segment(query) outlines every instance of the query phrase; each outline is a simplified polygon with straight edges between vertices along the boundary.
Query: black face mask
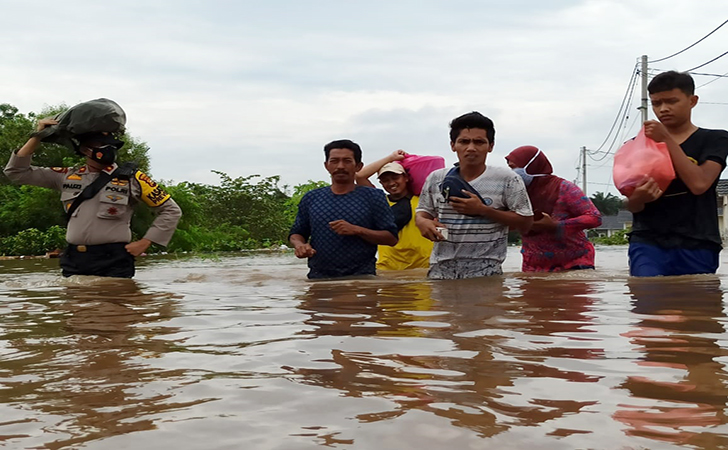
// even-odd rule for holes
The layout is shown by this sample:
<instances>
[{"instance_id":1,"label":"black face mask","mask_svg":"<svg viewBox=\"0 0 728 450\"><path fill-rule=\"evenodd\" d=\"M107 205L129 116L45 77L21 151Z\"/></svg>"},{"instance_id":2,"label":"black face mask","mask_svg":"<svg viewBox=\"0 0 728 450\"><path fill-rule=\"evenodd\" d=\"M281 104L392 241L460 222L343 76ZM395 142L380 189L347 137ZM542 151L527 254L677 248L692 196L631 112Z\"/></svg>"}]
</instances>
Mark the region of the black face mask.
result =
<instances>
[{"instance_id":1,"label":"black face mask","mask_svg":"<svg viewBox=\"0 0 728 450\"><path fill-rule=\"evenodd\" d=\"M88 147L91 152L90 159L104 165L112 165L115 161L117 154L117 150L116 146L112 145L105 145L98 148Z\"/></svg>"}]
</instances>

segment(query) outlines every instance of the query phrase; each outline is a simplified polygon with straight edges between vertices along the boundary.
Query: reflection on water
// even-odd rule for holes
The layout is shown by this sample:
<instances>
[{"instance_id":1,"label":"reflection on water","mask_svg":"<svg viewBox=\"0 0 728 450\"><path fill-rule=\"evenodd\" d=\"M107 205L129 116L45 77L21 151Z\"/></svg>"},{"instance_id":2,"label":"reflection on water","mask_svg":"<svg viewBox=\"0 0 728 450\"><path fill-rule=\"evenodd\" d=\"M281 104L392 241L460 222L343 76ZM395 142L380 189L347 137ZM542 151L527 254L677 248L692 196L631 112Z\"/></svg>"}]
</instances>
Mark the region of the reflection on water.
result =
<instances>
[{"instance_id":1,"label":"reflection on water","mask_svg":"<svg viewBox=\"0 0 728 450\"><path fill-rule=\"evenodd\" d=\"M650 281L635 279L628 283L633 301L632 310L640 320L629 332L624 333L643 355L633 364L652 369L649 373L628 375L620 387L628 389L634 400L621 405L614 417L629 426L627 432L631 434L674 443L695 445L707 448L716 448L728 445L728 440L724 436L718 437L703 431L726 423L725 407L728 392L726 388L726 374L720 362L728 353L718 342L725 337L723 298L720 277L707 276L669 282L662 280ZM656 409L643 401L659 400L660 406Z\"/></svg>"},{"instance_id":2,"label":"reflection on water","mask_svg":"<svg viewBox=\"0 0 728 450\"><path fill-rule=\"evenodd\" d=\"M136 392L159 377L168 377L183 374L150 369L144 360L171 351L168 342L155 340L153 336L175 331L165 327L154 327L153 323L165 321L174 316L174 301L171 295L142 293L135 281L80 277L60 282L58 286L12 292L3 302L3 341L2 389L0 393L6 419L18 413L7 412L7 406L14 405L23 410L36 410L9 423L26 424L33 423L54 438L44 443L47 448L61 448L81 441L154 428L152 420L141 418L152 412L161 412L191 405L170 402L172 395L165 393L149 396L140 401ZM41 425L35 413L41 416L53 416L66 418L56 424ZM152 325L143 332L137 327L143 324ZM15 437L30 437L19 432Z\"/></svg>"},{"instance_id":3,"label":"reflection on water","mask_svg":"<svg viewBox=\"0 0 728 450\"><path fill-rule=\"evenodd\" d=\"M516 426L534 426L581 410L597 401L573 401L567 393L563 398L538 399L526 405L519 404L522 392L515 388L521 378L549 378L571 382L586 383L598 381L600 377L544 364L552 358L592 359L600 356L600 348L583 348L581 333L588 333L589 318L584 314L591 300L588 296L589 284L581 281L553 286L545 279L511 280L510 286L501 278L380 285L350 283L346 286L320 284L311 286L303 297L300 307L312 316L305 322L317 327L306 332L318 335L375 336L384 340L375 342L368 351L331 350L330 368L292 370L302 377L301 382L332 388L353 397L376 396L392 400L391 409L356 416L363 422L390 420L415 408L447 419L453 425L470 429L480 437L490 437ZM579 343L573 348L560 340L559 335ZM528 342L531 335L551 336ZM573 308L561 308L565 302L573 302ZM391 350L411 346L410 352Z\"/></svg>"},{"instance_id":4,"label":"reflection on water","mask_svg":"<svg viewBox=\"0 0 728 450\"><path fill-rule=\"evenodd\" d=\"M149 259L142 264L136 281L94 279L62 280L49 262L12 262L0 267L0 443L10 448L219 448L292 449L320 447L369 449L512 448L719 448L728 446L726 408L726 318L723 305L724 274L653 280L627 278L623 248L600 249L597 271L528 275L516 272L520 262L512 249L505 276L485 279L429 282L424 271L395 272L376 279L306 282L306 266L289 254L202 259Z\"/></svg>"}]
</instances>

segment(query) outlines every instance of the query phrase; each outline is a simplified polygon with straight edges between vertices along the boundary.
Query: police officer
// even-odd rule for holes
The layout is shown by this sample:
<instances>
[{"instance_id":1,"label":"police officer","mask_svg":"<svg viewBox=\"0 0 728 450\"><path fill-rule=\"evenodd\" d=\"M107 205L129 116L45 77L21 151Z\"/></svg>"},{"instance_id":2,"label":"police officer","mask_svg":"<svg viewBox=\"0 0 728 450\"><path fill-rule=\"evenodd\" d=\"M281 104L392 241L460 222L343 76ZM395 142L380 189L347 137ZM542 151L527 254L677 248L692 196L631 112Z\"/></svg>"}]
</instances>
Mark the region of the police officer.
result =
<instances>
[{"instance_id":1,"label":"police officer","mask_svg":"<svg viewBox=\"0 0 728 450\"><path fill-rule=\"evenodd\" d=\"M88 133L76 137L77 151L86 157L86 164L78 168L57 167L53 168L31 166L31 159L41 142L40 137L31 137L23 147L12 155L3 172L14 182L55 189L61 192L61 200L69 218L66 237L68 245L60 258L63 276L88 275L130 278L134 275L134 257L143 254L152 243L166 246L171 239L181 215L181 210L171 197L142 172L130 167L119 167L115 162L116 152L124 144L107 133ZM142 239L132 242L130 224L134 206L139 202L144 202L158 213L152 225ZM38 125L38 132L59 122L52 119L41 119ZM102 182L95 184L94 189L83 191L100 177ZM97 188L95 195L82 201L76 199L89 195Z\"/></svg>"}]
</instances>

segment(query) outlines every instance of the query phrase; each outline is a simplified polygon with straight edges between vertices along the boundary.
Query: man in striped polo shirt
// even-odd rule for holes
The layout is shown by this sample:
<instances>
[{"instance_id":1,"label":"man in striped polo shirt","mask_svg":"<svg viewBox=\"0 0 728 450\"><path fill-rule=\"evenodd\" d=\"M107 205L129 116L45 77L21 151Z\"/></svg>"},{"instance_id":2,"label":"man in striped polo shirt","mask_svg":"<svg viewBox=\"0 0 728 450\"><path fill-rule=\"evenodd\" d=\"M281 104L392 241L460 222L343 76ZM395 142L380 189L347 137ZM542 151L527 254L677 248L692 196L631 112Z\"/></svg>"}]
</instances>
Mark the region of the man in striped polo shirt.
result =
<instances>
[{"instance_id":1,"label":"man in striped polo shirt","mask_svg":"<svg viewBox=\"0 0 728 450\"><path fill-rule=\"evenodd\" d=\"M493 150L495 131L493 121L477 112L471 112L456 118L450 124L451 150L457 154L459 162L454 169L441 169L430 174L425 183L416 212L416 223L423 236L435 242L431 256L428 277L432 279L452 279L469 278L502 274L501 264L505 260L507 249L507 237L509 228L527 231L533 223L533 213L524 183L517 174L508 168L486 165L487 155ZM442 232L443 228L447 230L447 239Z\"/></svg>"}]
</instances>

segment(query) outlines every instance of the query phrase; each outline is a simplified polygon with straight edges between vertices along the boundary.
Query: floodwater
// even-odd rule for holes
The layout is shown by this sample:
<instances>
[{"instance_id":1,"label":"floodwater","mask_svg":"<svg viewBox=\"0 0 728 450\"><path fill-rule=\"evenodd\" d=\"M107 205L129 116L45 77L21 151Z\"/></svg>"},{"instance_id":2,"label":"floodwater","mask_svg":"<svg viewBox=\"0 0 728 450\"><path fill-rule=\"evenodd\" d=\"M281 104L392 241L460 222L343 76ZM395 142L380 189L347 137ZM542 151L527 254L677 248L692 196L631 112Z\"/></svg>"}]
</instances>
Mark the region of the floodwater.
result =
<instances>
[{"instance_id":1,"label":"floodwater","mask_svg":"<svg viewBox=\"0 0 728 450\"><path fill-rule=\"evenodd\" d=\"M636 280L626 276L626 247L601 247L597 253L598 270L560 274L521 274L518 248L510 248L503 278L428 282L423 271L398 272L371 279L307 282L305 263L286 253L200 258L153 257L140 261L136 280L61 279L56 260L0 261L0 448L167 449L425 449L728 448L726 314L723 299L728 280L725 261L718 275Z\"/></svg>"}]
</instances>

